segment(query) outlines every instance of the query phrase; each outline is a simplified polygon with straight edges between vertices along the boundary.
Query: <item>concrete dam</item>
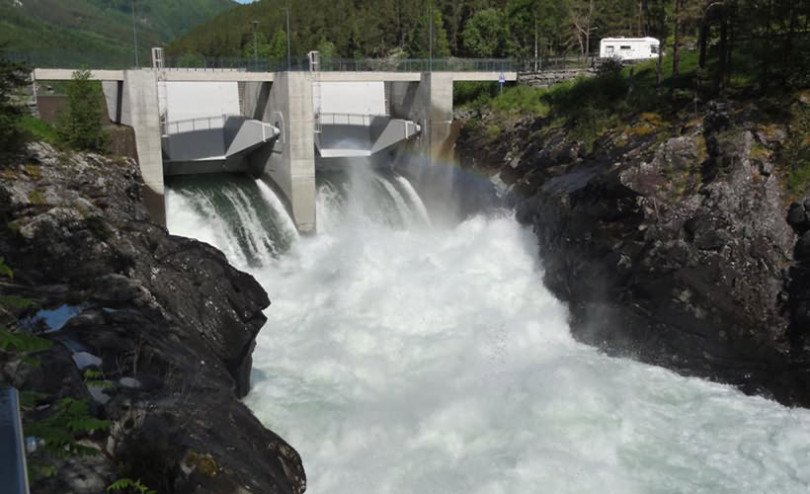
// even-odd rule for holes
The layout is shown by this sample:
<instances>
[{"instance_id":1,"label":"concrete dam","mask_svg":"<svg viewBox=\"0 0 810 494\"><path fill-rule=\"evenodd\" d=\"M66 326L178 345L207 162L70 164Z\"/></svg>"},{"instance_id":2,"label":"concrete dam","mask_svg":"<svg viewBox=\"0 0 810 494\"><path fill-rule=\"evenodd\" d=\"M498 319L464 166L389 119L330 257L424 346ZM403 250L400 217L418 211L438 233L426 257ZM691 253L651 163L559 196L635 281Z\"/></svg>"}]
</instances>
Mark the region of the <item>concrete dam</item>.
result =
<instances>
[{"instance_id":1,"label":"concrete dam","mask_svg":"<svg viewBox=\"0 0 810 494\"><path fill-rule=\"evenodd\" d=\"M110 121L134 128L138 160L146 186L145 198L152 217L165 225L164 176L240 171L264 178L279 192L294 223L301 234L313 232L317 225L315 209L315 168L355 157L373 157L407 143L425 156L434 156L447 147L453 116L453 82L458 81L515 81L516 72L456 72L320 71L316 53L309 71L249 72L237 70L168 69L161 67L159 51L151 69L92 71L92 78L102 81ZM73 72L67 69L34 69L34 79L38 81L69 80Z\"/></svg>"}]
</instances>

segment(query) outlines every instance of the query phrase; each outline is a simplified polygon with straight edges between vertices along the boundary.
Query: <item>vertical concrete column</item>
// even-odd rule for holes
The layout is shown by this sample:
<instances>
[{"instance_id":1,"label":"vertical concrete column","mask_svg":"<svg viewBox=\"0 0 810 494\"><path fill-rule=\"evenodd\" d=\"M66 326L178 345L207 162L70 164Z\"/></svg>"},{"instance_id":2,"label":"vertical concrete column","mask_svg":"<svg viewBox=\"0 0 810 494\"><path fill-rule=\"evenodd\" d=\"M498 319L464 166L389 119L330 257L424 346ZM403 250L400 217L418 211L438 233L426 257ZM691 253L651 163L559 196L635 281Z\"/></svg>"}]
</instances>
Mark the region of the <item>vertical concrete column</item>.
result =
<instances>
[{"instance_id":1,"label":"vertical concrete column","mask_svg":"<svg viewBox=\"0 0 810 494\"><path fill-rule=\"evenodd\" d=\"M423 127L423 132L428 137L428 141L425 145L425 150L431 158L438 158L445 157L452 149L450 138L452 133L453 111L453 78L451 73L423 73L420 88L424 95L423 97L427 105L427 132Z\"/></svg>"},{"instance_id":2,"label":"vertical concrete column","mask_svg":"<svg viewBox=\"0 0 810 494\"><path fill-rule=\"evenodd\" d=\"M423 154L431 159L442 157L452 150L452 144L450 140L452 133L453 109L453 78L451 73L430 72L422 74L420 82L388 82L388 90L391 116L414 121L421 125L421 135L419 139L419 145Z\"/></svg>"},{"instance_id":3,"label":"vertical concrete column","mask_svg":"<svg viewBox=\"0 0 810 494\"><path fill-rule=\"evenodd\" d=\"M263 170L265 175L270 177L284 195L293 220L301 233L314 232L316 227L315 204L315 168L313 96L311 75L306 72L284 72L275 74L261 121L270 123L281 131L280 137L276 140L272 148L257 152L250 156L250 169L255 170ZM244 111L250 112L249 106L260 100L260 88L246 88Z\"/></svg>"},{"instance_id":4,"label":"vertical concrete column","mask_svg":"<svg viewBox=\"0 0 810 494\"><path fill-rule=\"evenodd\" d=\"M126 70L123 82L104 83L103 88L111 120L132 127L134 131L139 165L145 185L144 194L145 204L153 220L165 226L166 219L164 195L163 169L156 72L149 70Z\"/></svg>"}]
</instances>

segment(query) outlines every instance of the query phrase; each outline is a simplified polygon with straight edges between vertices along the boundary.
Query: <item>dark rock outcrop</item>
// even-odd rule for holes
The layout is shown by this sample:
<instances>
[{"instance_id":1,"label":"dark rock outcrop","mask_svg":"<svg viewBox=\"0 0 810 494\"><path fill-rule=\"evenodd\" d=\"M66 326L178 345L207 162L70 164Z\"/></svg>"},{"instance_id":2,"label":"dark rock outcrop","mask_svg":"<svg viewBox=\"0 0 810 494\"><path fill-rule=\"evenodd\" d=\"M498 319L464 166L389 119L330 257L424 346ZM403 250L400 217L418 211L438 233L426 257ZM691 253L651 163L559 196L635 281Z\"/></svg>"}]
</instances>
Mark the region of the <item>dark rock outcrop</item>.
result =
<instances>
[{"instance_id":1,"label":"dark rock outcrop","mask_svg":"<svg viewBox=\"0 0 810 494\"><path fill-rule=\"evenodd\" d=\"M14 269L14 279L1 285L3 293L33 298L42 308L67 308L72 312L59 329L43 335L57 344L38 355L39 367L3 353L2 376L18 388L46 393L38 409L47 411L58 398L67 396L92 402L95 416L111 421L109 432L84 439L99 455L59 460L57 475L37 481L36 492L99 492L115 478L135 478L161 493L300 493L305 489L305 477L299 455L284 440L264 427L238 399L247 393L254 340L265 319L261 311L270 303L265 292L252 277L231 267L221 252L205 243L169 235L165 229L150 222L141 203L141 183L137 165L131 160L59 153L46 145L32 145L26 163L4 170L0 196L0 213L6 226L0 234L0 248L6 263ZM48 325L29 310L19 314L32 332L44 330ZM103 386L88 384L85 369L103 371Z\"/></svg>"},{"instance_id":2,"label":"dark rock outcrop","mask_svg":"<svg viewBox=\"0 0 810 494\"><path fill-rule=\"evenodd\" d=\"M680 371L737 385L745 392L770 396L783 403L810 406L810 351L803 336L810 326L806 318L810 294L807 279L810 262L809 209L801 202L788 207L788 194L773 166L783 132L763 132L751 108L731 108L715 102L699 120L687 115L668 124L657 118L610 130L596 140L591 151L542 119L521 121L492 147L478 132L464 132L458 146L464 162L496 174L508 184L519 221L532 225L539 241L546 283L554 293L569 304L574 336L609 351Z\"/></svg>"}]
</instances>

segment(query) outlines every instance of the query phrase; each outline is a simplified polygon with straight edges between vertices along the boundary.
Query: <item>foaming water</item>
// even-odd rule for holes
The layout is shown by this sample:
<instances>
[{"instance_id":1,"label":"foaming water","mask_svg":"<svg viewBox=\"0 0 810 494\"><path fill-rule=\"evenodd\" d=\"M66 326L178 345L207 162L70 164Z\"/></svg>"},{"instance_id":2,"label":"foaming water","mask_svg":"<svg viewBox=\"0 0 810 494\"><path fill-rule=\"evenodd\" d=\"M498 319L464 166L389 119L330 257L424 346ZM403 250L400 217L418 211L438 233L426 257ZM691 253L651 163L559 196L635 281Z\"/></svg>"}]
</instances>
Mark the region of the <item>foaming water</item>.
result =
<instances>
[{"instance_id":1,"label":"foaming water","mask_svg":"<svg viewBox=\"0 0 810 494\"><path fill-rule=\"evenodd\" d=\"M416 226L402 220L401 205L382 182L395 186L400 179L358 172L350 181L330 176L320 182L317 207L319 234L295 240L285 252L248 267L270 294L273 304L255 350L253 389L245 401L266 425L283 436L302 454L312 493L670 493L807 492L810 484L810 411L788 409L761 398L747 397L729 387L675 375L669 371L626 360L610 358L570 338L566 310L542 285L535 238L508 214L478 215L452 227L433 227L413 219L422 216L406 192L400 193ZM170 200L170 229L175 233L203 237L230 255L239 248L238 239L200 229L205 209Z\"/></svg>"}]
</instances>

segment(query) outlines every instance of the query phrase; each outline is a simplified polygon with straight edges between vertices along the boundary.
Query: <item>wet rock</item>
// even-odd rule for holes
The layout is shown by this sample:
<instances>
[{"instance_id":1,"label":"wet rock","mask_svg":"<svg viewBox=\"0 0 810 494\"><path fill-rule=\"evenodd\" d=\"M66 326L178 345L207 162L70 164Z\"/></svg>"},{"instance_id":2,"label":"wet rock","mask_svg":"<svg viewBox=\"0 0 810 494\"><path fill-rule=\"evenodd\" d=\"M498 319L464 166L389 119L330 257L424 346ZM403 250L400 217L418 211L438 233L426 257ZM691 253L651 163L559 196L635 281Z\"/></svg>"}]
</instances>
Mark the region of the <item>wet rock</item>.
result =
<instances>
[{"instance_id":1,"label":"wet rock","mask_svg":"<svg viewBox=\"0 0 810 494\"><path fill-rule=\"evenodd\" d=\"M795 251L795 258L801 261L810 260L810 231L804 233L796 244Z\"/></svg>"},{"instance_id":2,"label":"wet rock","mask_svg":"<svg viewBox=\"0 0 810 494\"><path fill-rule=\"evenodd\" d=\"M34 492L102 492L114 478L138 478L157 492L192 493L302 493L306 483L300 458L290 445L262 425L238 399L247 392L255 337L265 321L262 311L269 303L266 293L252 277L233 268L216 248L193 240L169 235L163 227L150 223L141 201L141 185L137 165L130 160L109 159L96 155L59 155L51 147L33 144L26 162L38 167L37 173L11 172L15 178L0 183L0 213L12 227L0 231L0 252L14 271L14 285L0 285L1 291L34 298L55 308L65 304L79 309L59 330L43 335L55 342L52 348L37 355L42 365L36 366L24 360L6 361L0 352L0 377L25 390L34 390L47 394L45 410L63 396L87 401L96 417L111 421L110 433L84 438L90 445L104 450L104 454L58 464L56 477L34 483ZM198 468L184 468L196 457ZM87 368L99 373L87 376Z\"/></svg>"}]
</instances>

